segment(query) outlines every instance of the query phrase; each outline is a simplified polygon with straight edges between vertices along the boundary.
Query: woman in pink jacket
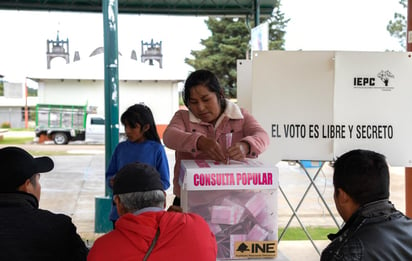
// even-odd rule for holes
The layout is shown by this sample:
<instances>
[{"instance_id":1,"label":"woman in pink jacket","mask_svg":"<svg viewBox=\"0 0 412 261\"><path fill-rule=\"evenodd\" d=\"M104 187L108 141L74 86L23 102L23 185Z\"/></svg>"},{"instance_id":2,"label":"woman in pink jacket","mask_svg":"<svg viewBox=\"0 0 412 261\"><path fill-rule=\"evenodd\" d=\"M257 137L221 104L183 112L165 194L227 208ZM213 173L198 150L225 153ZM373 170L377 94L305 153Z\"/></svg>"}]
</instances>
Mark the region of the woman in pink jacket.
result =
<instances>
[{"instance_id":1,"label":"woman in pink jacket","mask_svg":"<svg viewBox=\"0 0 412 261\"><path fill-rule=\"evenodd\" d=\"M173 205L180 206L180 196L179 173L181 160L188 159L208 159L225 162L229 159L241 161L247 158L255 158L266 149L269 144L269 137L267 133L250 113L228 100L224 98L223 91L215 75L211 72L207 70L197 70L189 75L185 82L183 100L188 110L180 110L176 112L165 131L163 137L164 144L169 148L175 150L175 160L173 184L173 191L176 196Z\"/></svg>"}]
</instances>

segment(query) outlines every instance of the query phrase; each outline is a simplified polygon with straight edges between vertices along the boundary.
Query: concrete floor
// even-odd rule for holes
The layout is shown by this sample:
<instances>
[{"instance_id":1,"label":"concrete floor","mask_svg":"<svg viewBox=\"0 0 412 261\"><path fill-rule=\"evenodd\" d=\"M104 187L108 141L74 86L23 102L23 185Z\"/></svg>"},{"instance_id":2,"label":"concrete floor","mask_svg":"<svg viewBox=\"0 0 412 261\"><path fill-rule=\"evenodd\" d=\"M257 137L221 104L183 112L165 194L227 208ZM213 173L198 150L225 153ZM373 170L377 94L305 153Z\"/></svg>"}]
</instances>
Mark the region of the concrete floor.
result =
<instances>
[{"instance_id":1,"label":"concrete floor","mask_svg":"<svg viewBox=\"0 0 412 261\"><path fill-rule=\"evenodd\" d=\"M58 213L64 213L72 217L80 235L91 242L102 234L95 233L94 223L95 217L95 198L104 196L105 157L104 156L104 145L92 145L76 144L59 146L55 145L40 145L31 144L22 146L38 155L50 153L52 151L57 155L59 150L65 151L67 155L57 156L51 156L55 163L55 169L50 173L46 173L41 176L42 192L40 207ZM304 226L315 226L336 227L343 222L337 213L333 202L332 173L330 166L326 165L319 173L315 181L317 192L312 185L296 213ZM309 179L298 165L285 162L278 163L280 174L279 181L284 195L278 191L278 227L285 227L290 220L289 227L299 227L299 224L285 198L285 196L295 211L305 191L310 185ZM327 240L314 242L317 250L309 240L297 241L280 240L278 247L279 257L275 260L319 260L319 253L328 244ZM391 168L391 200L398 209L404 212L405 204L404 168ZM167 150L171 170L175 161L173 151ZM168 191L168 205L172 199L172 187ZM316 169L309 168L308 171L312 177L315 173ZM329 209L332 213L335 220L329 215ZM319 196L318 191L323 196Z\"/></svg>"}]
</instances>

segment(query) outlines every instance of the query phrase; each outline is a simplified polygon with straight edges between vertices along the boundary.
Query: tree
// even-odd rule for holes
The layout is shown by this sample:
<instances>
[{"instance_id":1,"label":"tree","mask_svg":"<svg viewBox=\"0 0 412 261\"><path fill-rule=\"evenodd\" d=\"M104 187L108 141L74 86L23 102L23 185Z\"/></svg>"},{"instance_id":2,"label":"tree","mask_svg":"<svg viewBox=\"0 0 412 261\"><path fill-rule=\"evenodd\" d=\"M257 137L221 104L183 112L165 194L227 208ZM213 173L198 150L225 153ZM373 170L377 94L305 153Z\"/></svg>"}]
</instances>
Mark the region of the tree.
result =
<instances>
[{"instance_id":1,"label":"tree","mask_svg":"<svg viewBox=\"0 0 412 261\"><path fill-rule=\"evenodd\" d=\"M245 18L235 18L225 17L219 18L213 17L209 17L205 22L212 34L209 38L200 40L205 49L190 52L194 59L185 58L186 63L194 67L195 70L200 69L207 69L214 72L218 78L221 85L225 91L225 96L229 98L236 98L237 94L236 89L237 75L236 68L238 59L245 59L249 56L250 50L251 29L249 25L249 19ZM284 14L280 10L280 0L276 0L274 10L272 14L268 19L269 27L269 50L284 50L284 37L286 33L285 28L289 20L285 20ZM261 18L262 23L266 18Z\"/></svg>"},{"instance_id":2,"label":"tree","mask_svg":"<svg viewBox=\"0 0 412 261\"><path fill-rule=\"evenodd\" d=\"M268 19L269 23L269 50L284 50L285 39L287 23L288 23L290 19L285 19L285 15L281 12L280 7L280 0L276 1L275 2L275 8L273 12L271 17Z\"/></svg>"},{"instance_id":3,"label":"tree","mask_svg":"<svg viewBox=\"0 0 412 261\"><path fill-rule=\"evenodd\" d=\"M388 25L387 26L387 30L390 34L393 37L397 38L399 41L400 45L404 48L406 48L406 36L407 24L405 15L404 15L400 13L395 13L394 15L394 19L389 21ZM400 0L399 2L406 10L407 4L406 0Z\"/></svg>"}]
</instances>

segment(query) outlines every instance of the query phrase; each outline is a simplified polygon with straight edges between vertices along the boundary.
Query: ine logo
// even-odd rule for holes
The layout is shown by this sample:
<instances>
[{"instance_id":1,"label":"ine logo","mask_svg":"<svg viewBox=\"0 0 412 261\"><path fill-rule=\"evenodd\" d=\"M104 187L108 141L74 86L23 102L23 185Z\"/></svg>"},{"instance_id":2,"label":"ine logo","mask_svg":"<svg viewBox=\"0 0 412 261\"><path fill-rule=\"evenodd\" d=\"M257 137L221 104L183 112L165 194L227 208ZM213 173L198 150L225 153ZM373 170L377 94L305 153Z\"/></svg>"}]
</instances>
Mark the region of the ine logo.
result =
<instances>
[{"instance_id":1,"label":"ine logo","mask_svg":"<svg viewBox=\"0 0 412 261\"><path fill-rule=\"evenodd\" d=\"M354 87L360 89L380 89L386 91L390 91L394 87L389 84L391 78L395 78L395 76L388 70L382 70L377 74L377 78L373 77L354 77L353 82Z\"/></svg>"},{"instance_id":2,"label":"ine logo","mask_svg":"<svg viewBox=\"0 0 412 261\"><path fill-rule=\"evenodd\" d=\"M250 250L246 244L242 242L239 246L238 245L237 251L240 251L242 253L246 251L250 251Z\"/></svg>"},{"instance_id":3,"label":"ine logo","mask_svg":"<svg viewBox=\"0 0 412 261\"><path fill-rule=\"evenodd\" d=\"M277 254L277 242L275 241L243 241L238 242L235 242L235 246L234 250L236 258L237 257L275 257Z\"/></svg>"}]
</instances>

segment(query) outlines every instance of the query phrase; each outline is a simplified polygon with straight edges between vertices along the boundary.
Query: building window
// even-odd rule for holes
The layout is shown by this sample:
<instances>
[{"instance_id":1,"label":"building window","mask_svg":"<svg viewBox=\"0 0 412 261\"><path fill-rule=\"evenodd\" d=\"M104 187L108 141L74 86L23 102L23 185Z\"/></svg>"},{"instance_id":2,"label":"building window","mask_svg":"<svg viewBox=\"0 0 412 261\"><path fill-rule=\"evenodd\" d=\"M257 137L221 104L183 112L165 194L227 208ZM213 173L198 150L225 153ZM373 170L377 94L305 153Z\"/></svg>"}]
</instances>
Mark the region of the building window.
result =
<instances>
[{"instance_id":1,"label":"building window","mask_svg":"<svg viewBox=\"0 0 412 261\"><path fill-rule=\"evenodd\" d=\"M36 88L30 88L28 85L27 90L27 96L30 97L37 97L38 95L38 89Z\"/></svg>"},{"instance_id":2,"label":"building window","mask_svg":"<svg viewBox=\"0 0 412 261\"><path fill-rule=\"evenodd\" d=\"M27 107L28 111L28 120L31 121L35 121L35 108ZM25 107L21 107L21 114L22 118L21 118L24 122L25 118Z\"/></svg>"},{"instance_id":3,"label":"building window","mask_svg":"<svg viewBox=\"0 0 412 261\"><path fill-rule=\"evenodd\" d=\"M91 124L94 125L103 125L105 124L105 120L102 118L96 117L92 117L91 120Z\"/></svg>"},{"instance_id":4,"label":"building window","mask_svg":"<svg viewBox=\"0 0 412 261\"><path fill-rule=\"evenodd\" d=\"M4 82L2 77L0 77L0 96L4 96Z\"/></svg>"}]
</instances>

